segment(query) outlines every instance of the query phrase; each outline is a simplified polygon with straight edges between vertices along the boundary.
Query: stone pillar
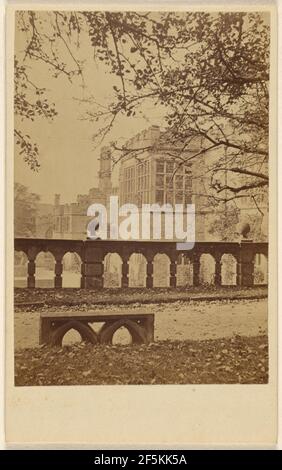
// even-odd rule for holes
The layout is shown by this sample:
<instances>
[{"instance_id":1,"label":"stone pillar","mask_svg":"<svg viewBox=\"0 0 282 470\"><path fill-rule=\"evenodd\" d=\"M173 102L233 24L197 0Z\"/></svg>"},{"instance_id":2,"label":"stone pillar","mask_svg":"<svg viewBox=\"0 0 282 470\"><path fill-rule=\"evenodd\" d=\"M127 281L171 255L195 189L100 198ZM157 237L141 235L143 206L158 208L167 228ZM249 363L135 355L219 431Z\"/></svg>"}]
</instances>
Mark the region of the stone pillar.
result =
<instances>
[{"instance_id":1,"label":"stone pillar","mask_svg":"<svg viewBox=\"0 0 282 470\"><path fill-rule=\"evenodd\" d=\"M83 278L81 284L85 289L98 289L103 287L103 274L104 270L103 261L103 253L99 247L99 241L90 241L86 243L85 250L84 261L82 265L82 276Z\"/></svg>"},{"instance_id":2,"label":"stone pillar","mask_svg":"<svg viewBox=\"0 0 282 470\"><path fill-rule=\"evenodd\" d=\"M221 286L222 281L221 270L221 265L222 267L221 260L221 254L215 256L215 273L214 284L217 286Z\"/></svg>"},{"instance_id":3,"label":"stone pillar","mask_svg":"<svg viewBox=\"0 0 282 470\"><path fill-rule=\"evenodd\" d=\"M28 269L27 286L29 288L35 288L35 270L36 268L34 259L28 259Z\"/></svg>"},{"instance_id":4,"label":"stone pillar","mask_svg":"<svg viewBox=\"0 0 282 470\"><path fill-rule=\"evenodd\" d=\"M242 240L240 247L240 258L237 264L237 280L239 285L249 287L254 285L254 254L253 250L252 241Z\"/></svg>"},{"instance_id":5,"label":"stone pillar","mask_svg":"<svg viewBox=\"0 0 282 470\"><path fill-rule=\"evenodd\" d=\"M123 263L122 264L122 270L121 287L123 288L127 288L129 285L129 262L128 264L129 259L128 257L124 257L123 255L122 259Z\"/></svg>"},{"instance_id":6,"label":"stone pillar","mask_svg":"<svg viewBox=\"0 0 282 470\"><path fill-rule=\"evenodd\" d=\"M200 255L196 254L194 254L192 259L193 265L193 286L199 286L200 284Z\"/></svg>"},{"instance_id":7,"label":"stone pillar","mask_svg":"<svg viewBox=\"0 0 282 470\"><path fill-rule=\"evenodd\" d=\"M237 286L241 285L241 275L242 277L241 268L241 264L240 259L238 256L236 259L236 284Z\"/></svg>"},{"instance_id":8,"label":"stone pillar","mask_svg":"<svg viewBox=\"0 0 282 470\"><path fill-rule=\"evenodd\" d=\"M60 259L56 259L55 267L55 271L54 286L57 290L57 288L62 288L62 275L63 269L62 258L58 258Z\"/></svg>"},{"instance_id":9,"label":"stone pillar","mask_svg":"<svg viewBox=\"0 0 282 470\"><path fill-rule=\"evenodd\" d=\"M100 260L98 260L94 262L85 262L84 267L84 271L82 284L85 289L93 289L102 288L103 286L103 262Z\"/></svg>"},{"instance_id":10,"label":"stone pillar","mask_svg":"<svg viewBox=\"0 0 282 470\"><path fill-rule=\"evenodd\" d=\"M153 287L153 259L149 258L151 259L147 259L146 276L146 287L151 288Z\"/></svg>"},{"instance_id":11,"label":"stone pillar","mask_svg":"<svg viewBox=\"0 0 282 470\"><path fill-rule=\"evenodd\" d=\"M176 287L177 280L176 276L177 270L177 260L175 259L170 259L170 284L169 282L170 287Z\"/></svg>"},{"instance_id":12,"label":"stone pillar","mask_svg":"<svg viewBox=\"0 0 282 470\"><path fill-rule=\"evenodd\" d=\"M81 275L80 284L80 288L83 289L85 288L85 284L84 269L85 264L84 261L82 261L81 266Z\"/></svg>"}]
</instances>

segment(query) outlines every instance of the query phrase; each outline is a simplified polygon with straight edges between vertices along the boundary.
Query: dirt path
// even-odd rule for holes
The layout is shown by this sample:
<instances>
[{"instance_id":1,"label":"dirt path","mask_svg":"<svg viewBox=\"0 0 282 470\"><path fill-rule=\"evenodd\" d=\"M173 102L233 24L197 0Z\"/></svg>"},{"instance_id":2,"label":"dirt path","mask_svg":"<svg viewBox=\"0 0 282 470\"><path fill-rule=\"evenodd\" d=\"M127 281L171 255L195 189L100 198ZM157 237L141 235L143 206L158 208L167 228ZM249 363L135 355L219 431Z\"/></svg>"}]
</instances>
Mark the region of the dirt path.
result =
<instances>
[{"instance_id":1,"label":"dirt path","mask_svg":"<svg viewBox=\"0 0 282 470\"><path fill-rule=\"evenodd\" d=\"M182 302L180 301L171 303L149 304L144 305L138 304L131 305L131 309L142 309L142 311L155 313L155 340L200 340L230 337L235 335L246 336L255 336L267 333L267 300L262 299L260 300L222 301L200 302ZM39 320L39 312L25 311L15 312L15 345L16 349L38 346ZM124 309L128 310L128 305L126 306L97 306L97 310L112 310L114 311ZM86 310L90 308L86 306L72 307L56 307L56 310ZM70 332L69 341L75 340L75 334ZM46 308L43 311L50 310Z\"/></svg>"}]
</instances>

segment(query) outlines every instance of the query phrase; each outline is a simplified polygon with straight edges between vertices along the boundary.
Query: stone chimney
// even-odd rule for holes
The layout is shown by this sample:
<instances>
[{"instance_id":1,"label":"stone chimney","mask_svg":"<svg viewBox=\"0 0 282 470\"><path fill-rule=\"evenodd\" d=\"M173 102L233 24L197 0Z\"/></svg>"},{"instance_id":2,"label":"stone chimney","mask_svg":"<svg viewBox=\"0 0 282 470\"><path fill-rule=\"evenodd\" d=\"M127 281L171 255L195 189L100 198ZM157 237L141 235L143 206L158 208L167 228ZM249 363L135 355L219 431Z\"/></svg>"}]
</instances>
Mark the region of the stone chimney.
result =
<instances>
[{"instance_id":1,"label":"stone chimney","mask_svg":"<svg viewBox=\"0 0 282 470\"><path fill-rule=\"evenodd\" d=\"M112 186L111 179L111 152L109 147L102 147L100 155L100 160L99 181L99 188L104 194L109 195L110 195Z\"/></svg>"},{"instance_id":2,"label":"stone chimney","mask_svg":"<svg viewBox=\"0 0 282 470\"><path fill-rule=\"evenodd\" d=\"M161 133L160 127L156 125L152 125L149 130L150 132L150 136L152 143L154 143L158 141L160 137Z\"/></svg>"},{"instance_id":3,"label":"stone chimney","mask_svg":"<svg viewBox=\"0 0 282 470\"><path fill-rule=\"evenodd\" d=\"M54 199L54 204L55 206L59 206L60 204L60 194L55 194Z\"/></svg>"}]
</instances>

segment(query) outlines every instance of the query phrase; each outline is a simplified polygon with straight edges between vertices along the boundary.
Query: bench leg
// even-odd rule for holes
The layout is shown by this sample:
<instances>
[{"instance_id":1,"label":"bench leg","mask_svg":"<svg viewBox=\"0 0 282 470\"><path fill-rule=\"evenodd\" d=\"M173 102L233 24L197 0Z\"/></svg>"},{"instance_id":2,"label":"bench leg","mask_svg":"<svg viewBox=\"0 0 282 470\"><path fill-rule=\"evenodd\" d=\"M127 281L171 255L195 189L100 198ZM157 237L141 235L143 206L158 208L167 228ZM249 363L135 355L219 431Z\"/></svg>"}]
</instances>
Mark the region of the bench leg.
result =
<instances>
[{"instance_id":1,"label":"bench leg","mask_svg":"<svg viewBox=\"0 0 282 470\"><path fill-rule=\"evenodd\" d=\"M48 344L51 342L52 328L52 323L50 319L42 318L40 316L39 335L39 344Z\"/></svg>"},{"instance_id":2,"label":"bench leg","mask_svg":"<svg viewBox=\"0 0 282 470\"><path fill-rule=\"evenodd\" d=\"M146 342L149 343L154 342L154 315L150 316L141 320L140 323L144 330L146 335Z\"/></svg>"},{"instance_id":3,"label":"bench leg","mask_svg":"<svg viewBox=\"0 0 282 470\"><path fill-rule=\"evenodd\" d=\"M145 325L144 325L147 335L147 339L148 343L154 342L154 317L153 315L145 319Z\"/></svg>"}]
</instances>

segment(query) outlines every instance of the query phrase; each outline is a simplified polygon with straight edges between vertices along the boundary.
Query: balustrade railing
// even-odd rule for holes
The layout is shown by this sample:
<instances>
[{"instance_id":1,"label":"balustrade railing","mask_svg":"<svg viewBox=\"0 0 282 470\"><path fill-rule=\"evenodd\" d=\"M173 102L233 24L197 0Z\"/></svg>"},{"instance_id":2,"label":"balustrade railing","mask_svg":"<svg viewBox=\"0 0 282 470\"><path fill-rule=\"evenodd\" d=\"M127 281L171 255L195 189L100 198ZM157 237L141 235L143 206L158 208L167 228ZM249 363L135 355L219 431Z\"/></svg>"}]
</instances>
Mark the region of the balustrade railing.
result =
<instances>
[{"instance_id":1,"label":"balustrade railing","mask_svg":"<svg viewBox=\"0 0 282 470\"><path fill-rule=\"evenodd\" d=\"M214 284L220 286L222 282L222 257L227 254L233 256L236 267L235 285L250 286L254 285L254 268L256 255L268 256L268 244L264 242L256 242L245 240L238 242L196 242L193 249L188 251L181 251L176 249L176 243L172 241L117 241L99 240L95 241L85 240L50 239L22 238L15 238L15 250L25 253L28 261L27 268L27 288L36 288L36 259L40 252L48 252L52 254L55 260L54 277L54 288L62 288L63 268L63 258L66 253L75 253L81 258L81 288L92 289L104 287L104 260L108 253L117 253L122 260L121 275L121 287L129 287L129 263L131 255L137 253L142 254L146 261L146 287L154 287L154 259L157 254L165 254L168 258L170 264L169 271L169 287L176 287L177 281L178 260L182 254L192 265L193 277L193 285L198 286L201 282L200 272L202 255L207 254L212 256L215 264L214 271Z\"/></svg>"}]
</instances>

